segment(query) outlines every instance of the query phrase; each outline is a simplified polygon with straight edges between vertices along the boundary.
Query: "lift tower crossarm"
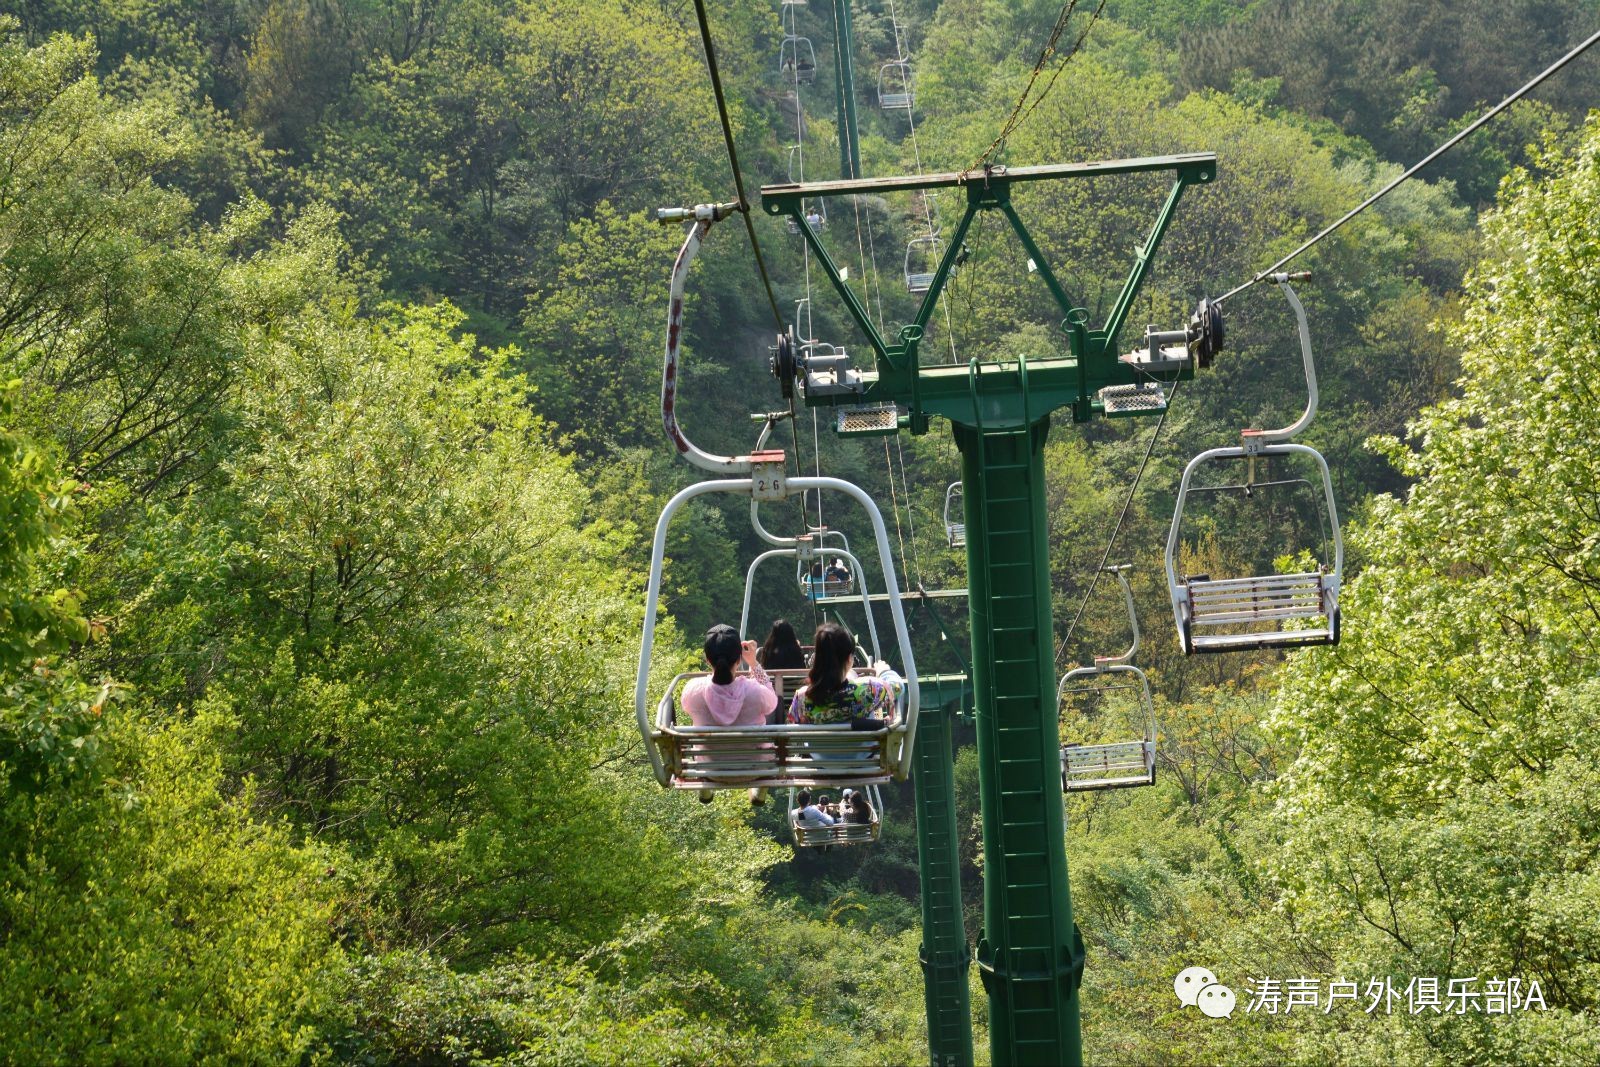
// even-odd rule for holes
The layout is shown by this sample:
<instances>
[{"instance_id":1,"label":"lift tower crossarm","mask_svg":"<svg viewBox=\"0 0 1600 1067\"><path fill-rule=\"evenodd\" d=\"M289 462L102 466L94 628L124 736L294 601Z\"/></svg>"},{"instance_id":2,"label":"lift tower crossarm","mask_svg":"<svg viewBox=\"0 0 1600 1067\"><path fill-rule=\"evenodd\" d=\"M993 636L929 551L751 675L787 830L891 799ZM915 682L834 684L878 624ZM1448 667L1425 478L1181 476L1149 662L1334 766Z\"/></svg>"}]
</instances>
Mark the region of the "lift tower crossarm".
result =
<instances>
[{"instance_id":1,"label":"lift tower crossarm","mask_svg":"<svg viewBox=\"0 0 1600 1067\"><path fill-rule=\"evenodd\" d=\"M1191 377L1194 364L1156 374L1118 361L1115 341L1186 187L1215 179L1215 154L1192 154L1017 168L991 167L981 172L775 185L762 188L762 208L770 215L791 217L844 304L875 352L876 371L863 374L864 392L858 396L808 396L808 406L894 402L909 408L908 423L913 433L925 433L933 416L945 417L958 424L1000 430L1026 427L1031 416L1069 406L1075 421L1086 421L1101 407L1096 395L1105 387ZM990 408L981 412L966 367L920 368L919 345L971 225L980 211L998 211L1014 230L1062 313L1072 356L1028 361L1028 397L1020 389L1020 367L986 363L979 370L985 376L984 401ZM1145 241L1136 251L1134 264L1105 324L1098 330L1087 329L1088 313L1070 299L1011 202L1012 184L1120 174L1173 172L1175 181ZM967 206L949 240L913 321L892 338L884 336L803 214L809 200L838 196L957 187L966 188ZM989 384L991 373L1008 379Z\"/></svg>"},{"instance_id":2,"label":"lift tower crossarm","mask_svg":"<svg viewBox=\"0 0 1600 1067\"><path fill-rule=\"evenodd\" d=\"M1165 156L1018 167L993 166L988 172L950 172L912 176L777 184L761 187L762 200L769 214L781 214L788 210L785 198L881 193L946 188L972 184L1011 183L1079 177L1189 169L1194 171L1190 180L1203 181L1200 171L1215 176L1215 153L1189 153ZM780 201L776 209L771 205L774 200Z\"/></svg>"}]
</instances>

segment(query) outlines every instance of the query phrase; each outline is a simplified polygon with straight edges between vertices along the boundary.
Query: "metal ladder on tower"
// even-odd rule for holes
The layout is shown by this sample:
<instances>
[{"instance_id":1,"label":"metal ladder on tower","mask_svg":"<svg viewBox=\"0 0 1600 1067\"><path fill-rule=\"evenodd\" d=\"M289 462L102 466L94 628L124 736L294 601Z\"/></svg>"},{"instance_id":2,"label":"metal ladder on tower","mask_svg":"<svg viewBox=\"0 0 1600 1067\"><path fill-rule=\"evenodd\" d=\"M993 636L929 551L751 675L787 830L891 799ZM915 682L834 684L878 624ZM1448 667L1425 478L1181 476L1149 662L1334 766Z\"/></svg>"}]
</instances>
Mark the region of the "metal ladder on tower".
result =
<instances>
[{"instance_id":1,"label":"metal ladder on tower","mask_svg":"<svg viewBox=\"0 0 1600 1067\"><path fill-rule=\"evenodd\" d=\"M1000 871L986 870L986 877L996 877L1006 931L1006 958L985 960L986 938L980 941L979 957L987 980L1005 979L1010 1043L1022 1062L1057 1062L1062 1054L1062 1008L1056 996L1046 995L1038 979L1058 974L1058 958L1067 941L1056 927L1053 895L1058 891L1047 843L1052 832L1044 799L1051 791L1060 742L1054 730L1048 730L1040 708L1048 703L1054 721L1053 686L1042 681L1040 633L1048 633L1048 604L1040 604L1042 552L1044 516L1036 513L1033 479L1043 476L1030 437L1048 431L1048 420L1033 426L1024 414L1024 431L986 432L980 423L975 429L976 488L967 505L977 504L985 550L981 563L984 609L991 613L993 671L987 679L988 728L999 779L998 825L1002 862ZM981 411L979 365L968 364L976 411ZM1026 397L1027 361L1018 360Z\"/></svg>"},{"instance_id":2,"label":"metal ladder on tower","mask_svg":"<svg viewBox=\"0 0 1600 1067\"><path fill-rule=\"evenodd\" d=\"M969 1067L973 1060L970 1023L969 973L971 953L964 931L955 812L952 723L960 703L934 707L924 723L913 755L919 853L921 869L924 942L918 955L923 968L929 1047L935 1067Z\"/></svg>"}]
</instances>

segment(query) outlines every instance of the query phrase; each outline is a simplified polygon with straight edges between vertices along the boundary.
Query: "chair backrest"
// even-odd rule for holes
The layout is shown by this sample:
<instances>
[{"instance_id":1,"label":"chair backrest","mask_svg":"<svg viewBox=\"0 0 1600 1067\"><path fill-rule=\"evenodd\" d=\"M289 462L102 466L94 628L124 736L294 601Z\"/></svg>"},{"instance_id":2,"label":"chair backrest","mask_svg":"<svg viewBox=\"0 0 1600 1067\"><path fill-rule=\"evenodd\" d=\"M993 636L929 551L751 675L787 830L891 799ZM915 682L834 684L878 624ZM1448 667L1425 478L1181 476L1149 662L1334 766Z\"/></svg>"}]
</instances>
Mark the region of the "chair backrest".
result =
<instances>
[{"instance_id":1,"label":"chair backrest","mask_svg":"<svg viewBox=\"0 0 1600 1067\"><path fill-rule=\"evenodd\" d=\"M683 725L677 722L678 693L681 685L696 677L708 677L707 672L687 672L674 678L658 707L656 742L675 786L686 788L708 788L718 786L778 786L795 785L836 786L887 782L891 777L890 751L904 735L903 713L894 725L880 730L853 730L847 725L795 725L722 727Z\"/></svg>"}]
</instances>

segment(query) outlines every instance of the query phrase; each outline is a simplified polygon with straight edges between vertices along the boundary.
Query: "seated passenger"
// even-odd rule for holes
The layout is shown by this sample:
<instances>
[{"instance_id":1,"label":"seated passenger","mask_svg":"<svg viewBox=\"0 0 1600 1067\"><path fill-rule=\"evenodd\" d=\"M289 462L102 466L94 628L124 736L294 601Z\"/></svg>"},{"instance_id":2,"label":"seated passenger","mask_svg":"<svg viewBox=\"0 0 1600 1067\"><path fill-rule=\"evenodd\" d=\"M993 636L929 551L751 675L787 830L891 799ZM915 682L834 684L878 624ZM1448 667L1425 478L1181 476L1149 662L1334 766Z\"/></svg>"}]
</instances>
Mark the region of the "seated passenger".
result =
<instances>
[{"instance_id":1,"label":"seated passenger","mask_svg":"<svg viewBox=\"0 0 1600 1067\"><path fill-rule=\"evenodd\" d=\"M848 583L851 579L852 575L842 558L835 558L831 566L826 569L826 580L830 583Z\"/></svg>"},{"instance_id":2,"label":"seated passenger","mask_svg":"<svg viewBox=\"0 0 1600 1067\"><path fill-rule=\"evenodd\" d=\"M774 621L772 628L757 658L764 668L773 671L797 671L806 668L806 654L792 625L785 620L779 619ZM768 722L773 725L783 725L786 721L787 705L784 699L786 685L794 685L797 680L791 677L776 677L771 679L774 690L779 698L779 704L769 716Z\"/></svg>"},{"instance_id":3,"label":"seated passenger","mask_svg":"<svg viewBox=\"0 0 1600 1067\"><path fill-rule=\"evenodd\" d=\"M898 692L903 682L891 670L885 678L857 678L851 674L855 650L854 638L841 625L829 622L817 628L814 639L814 652L807 685L797 692L790 705L788 719L793 724L849 724L858 729L880 730L894 717Z\"/></svg>"},{"instance_id":4,"label":"seated passenger","mask_svg":"<svg viewBox=\"0 0 1600 1067\"><path fill-rule=\"evenodd\" d=\"M875 814L864 792L859 791L848 791L843 819L844 822L854 824L871 824L875 818Z\"/></svg>"},{"instance_id":5,"label":"seated passenger","mask_svg":"<svg viewBox=\"0 0 1600 1067\"><path fill-rule=\"evenodd\" d=\"M691 679L683 688L680 704L694 726L762 726L777 704L777 697L763 668L756 660L756 646L754 641L741 642L736 630L724 624L718 624L706 631L704 655L713 672L711 677ZM736 676L733 667L741 662L749 673Z\"/></svg>"},{"instance_id":6,"label":"seated passenger","mask_svg":"<svg viewBox=\"0 0 1600 1067\"><path fill-rule=\"evenodd\" d=\"M821 807L813 802L812 794L807 790L801 790L797 796L796 801L799 806L795 816L796 821L799 825L810 828L819 828L834 825L836 820Z\"/></svg>"},{"instance_id":7,"label":"seated passenger","mask_svg":"<svg viewBox=\"0 0 1600 1067\"><path fill-rule=\"evenodd\" d=\"M764 644L756 659L767 670L802 669L807 666L804 650L792 625L782 618L774 621Z\"/></svg>"}]
</instances>

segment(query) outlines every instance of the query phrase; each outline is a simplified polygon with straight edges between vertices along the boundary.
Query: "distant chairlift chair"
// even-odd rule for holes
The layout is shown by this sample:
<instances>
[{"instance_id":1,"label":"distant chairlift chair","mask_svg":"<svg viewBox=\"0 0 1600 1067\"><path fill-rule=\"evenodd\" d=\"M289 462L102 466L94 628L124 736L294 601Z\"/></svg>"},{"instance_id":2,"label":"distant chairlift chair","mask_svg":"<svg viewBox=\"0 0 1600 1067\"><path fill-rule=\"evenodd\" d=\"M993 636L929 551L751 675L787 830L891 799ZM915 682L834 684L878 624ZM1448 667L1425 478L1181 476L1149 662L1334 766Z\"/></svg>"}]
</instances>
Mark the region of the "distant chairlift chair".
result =
<instances>
[{"instance_id":1,"label":"distant chairlift chair","mask_svg":"<svg viewBox=\"0 0 1600 1067\"><path fill-rule=\"evenodd\" d=\"M884 63L878 70L878 99L880 107L886 110L911 110L913 106L912 73L910 63L904 60L897 60Z\"/></svg>"},{"instance_id":2,"label":"distant chairlift chair","mask_svg":"<svg viewBox=\"0 0 1600 1067\"><path fill-rule=\"evenodd\" d=\"M814 82L816 67L815 51L809 38L793 34L786 34L780 43L779 66L779 73L801 84L810 84Z\"/></svg>"},{"instance_id":3,"label":"distant chairlift chair","mask_svg":"<svg viewBox=\"0 0 1600 1067\"><path fill-rule=\"evenodd\" d=\"M931 287L943 255L943 243L941 238L934 233L910 239L907 245L905 257L905 278L908 291L913 294L926 294Z\"/></svg>"},{"instance_id":4,"label":"distant chairlift chair","mask_svg":"<svg viewBox=\"0 0 1600 1067\"><path fill-rule=\"evenodd\" d=\"M787 817L795 847L811 848L835 845L849 845L875 842L880 839L883 810L881 792L877 784L854 786L844 782L841 787L858 788L866 794L874 815L869 823L851 823L840 820L829 826L808 826L800 824L796 796L798 789L791 789L788 796Z\"/></svg>"},{"instance_id":5,"label":"distant chairlift chair","mask_svg":"<svg viewBox=\"0 0 1600 1067\"><path fill-rule=\"evenodd\" d=\"M1061 745L1062 790L1067 793L1154 785L1157 728L1152 690L1144 674L1129 662L1137 651L1140 637L1131 589L1124 573L1128 566L1108 567L1121 584L1132 628L1132 642L1126 652L1116 657L1095 657L1094 664L1066 672L1058 688L1058 708L1070 701L1088 701L1112 692L1131 692L1136 696L1145 734L1140 740L1089 744L1071 742Z\"/></svg>"},{"instance_id":6,"label":"distant chairlift chair","mask_svg":"<svg viewBox=\"0 0 1600 1067\"><path fill-rule=\"evenodd\" d=\"M944 525L949 545L952 549L964 548L966 544L966 534L963 507L963 483L958 481L950 484L947 490L944 507Z\"/></svg>"},{"instance_id":7,"label":"distant chairlift chair","mask_svg":"<svg viewBox=\"0 0 1600 1067\"><path fill-rule=\"evenodd\" d=\"M1338 596L1342 576L1343 547L1330 473L1325 458L1313 448L1290 441L1311 423L1317 408L1318 391L1305 309L1290 285L1291 276L1280 272L1271 278L1287 296L1296 316L1308 391L1307 408L1293 424L1280 430L1241 430L1241 446L1206 450L1189 462L1182 477L1165 554L1168 581L1181 648L1185 654L1336 644L1340 635ZM1186 501L1196 469L1210 462L1246 460L1250 467L1246 487L1253 486L1257 458L1289 455L1310 456L1319 470L1333 551L1331 571L1324 559L1314 571L1214 579L1207 575L1180 575L1179 570L1180 529ZM1288 621L1310 624L1299 628L1283 629Z\"/></svg>"}]
</instances>

